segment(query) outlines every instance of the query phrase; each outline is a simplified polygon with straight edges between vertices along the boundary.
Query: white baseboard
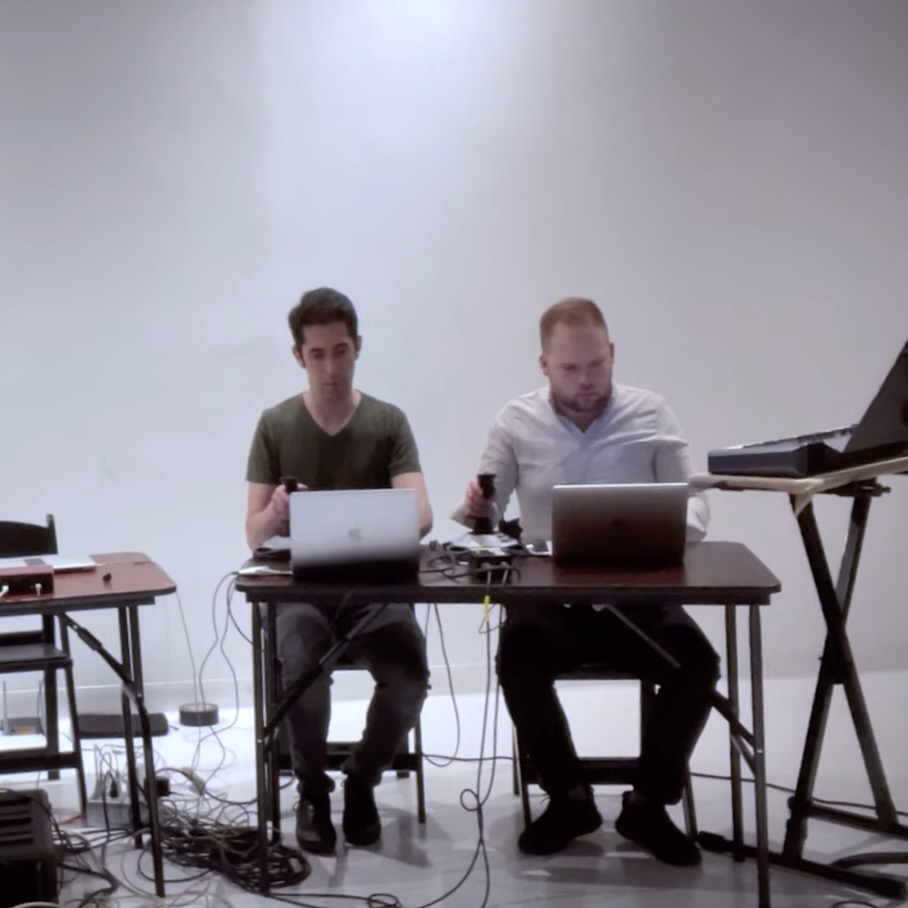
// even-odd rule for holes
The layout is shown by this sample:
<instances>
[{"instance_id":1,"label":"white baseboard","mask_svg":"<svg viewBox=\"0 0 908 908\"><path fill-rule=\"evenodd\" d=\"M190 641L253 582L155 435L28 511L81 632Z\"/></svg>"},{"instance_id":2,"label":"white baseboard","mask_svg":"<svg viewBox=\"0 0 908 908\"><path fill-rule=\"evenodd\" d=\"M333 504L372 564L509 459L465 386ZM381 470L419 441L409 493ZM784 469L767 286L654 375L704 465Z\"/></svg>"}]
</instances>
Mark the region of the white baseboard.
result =
<instances>
[{"instance_id":1,"label":"white baseboard","mask_svg":"<svg viewBox=\"0 0 908 908\"><path fill-rule=\"evenodd\" d=\"M235 684L232 678L205 679L200 689L195 688L191 680L145 683L146 704L151 712L177 713L181 705L193 703L198 699L217 705L222 713L231 712L239 701L239 707L251 707L253 700L252 677L240 677ZM77 687L77 705L80 713L119 713L121 708L120 687L114 684ZM334 673L332 695L337 700L368 700L372 695L373 681L366 671L341 671ZM29 689L8 690L0 705L0 719L4 714L11 718L36 716L36 711L44 712L43 698L39 705L37 686ZM465 663L451 666L453 685L456 694L479 693L486 691L487 669L485 664ZM450 696L451 689L445 665L431 667L431 696ZM58 697L62 712L67 713L65 691L61 681ZM493 668L491 675L492 686L497 680Z\"/></svg>"}]
</instances>

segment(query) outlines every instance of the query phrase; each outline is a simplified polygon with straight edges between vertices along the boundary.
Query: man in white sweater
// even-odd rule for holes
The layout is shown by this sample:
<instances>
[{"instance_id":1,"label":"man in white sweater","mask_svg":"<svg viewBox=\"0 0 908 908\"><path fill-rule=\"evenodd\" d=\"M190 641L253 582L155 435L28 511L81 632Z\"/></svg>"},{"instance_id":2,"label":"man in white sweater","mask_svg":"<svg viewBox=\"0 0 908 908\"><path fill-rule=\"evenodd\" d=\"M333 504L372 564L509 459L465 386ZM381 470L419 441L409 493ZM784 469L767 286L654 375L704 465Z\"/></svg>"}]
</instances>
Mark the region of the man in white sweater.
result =
<instances>
[{"instance_id":1,"label":"man in white sweater","mask_svg":"<svg viewBox=\"0 0 908 908\"><path fill-rule=\"evenodd\" d=\"M523 852L546 855L563 849L573 838L596 830L603 823L580 765L553 683L557 674L583 663L596 662L654 680L661 686L644 733L634 789L625 793L615 829L669 864L684 866L700 863L699 848L669 819L665 805L677 803L682 795L687 764L710 711L710 696L719 675L719 657L695 622L681 607L657 605L623 609L623 614L681 664L675 671L611 610L555 602L537 608L513 608L502 628L498 654L498 674L508 709L550 799L546 810L518 838ZM474 479L453 517L469 527L473 518L503 518L512 494L516 493L524 542L551 540L551 489L561 483L686 482L691 472L688 451L675 417L661 395L612 382L614 347L601 311L591 300L571 298L556 303L541 316L541 367L549 385L514 399L499 412L489 435L478 473L495 473L496 494L493 501L486 500ZM688 539L696 542L704 537L710 513L703 493L689 496Z\"/></svg>"}]
</instances>

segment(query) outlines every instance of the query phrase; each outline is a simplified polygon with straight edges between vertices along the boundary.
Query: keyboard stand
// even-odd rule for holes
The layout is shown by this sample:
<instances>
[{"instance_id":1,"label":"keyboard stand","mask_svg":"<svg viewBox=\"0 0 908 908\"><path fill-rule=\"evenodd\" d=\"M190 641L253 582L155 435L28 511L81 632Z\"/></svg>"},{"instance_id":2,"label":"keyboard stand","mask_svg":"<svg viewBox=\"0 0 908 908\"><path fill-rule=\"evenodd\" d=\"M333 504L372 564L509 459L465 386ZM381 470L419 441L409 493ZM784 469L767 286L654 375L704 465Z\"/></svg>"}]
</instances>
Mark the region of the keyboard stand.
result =
<instances>
[{"instance_id":1,"label":"keyboard stand","mask_svg":"<svg viewBox=\"0 0 908 908\"><path fill-rule=\"evenodd\" d=\"M899 839L908 839L908 827L899 820L882 763L846 631L846 626L872 500L891 490L879 483L877 476L908 472L908 457L799 480L702 474L691 478L692 487L732 490L758 489L787 492L796 518L823 614L827 632L795 792L789 800L789 816L781 852L770 852L770 863L828 879L896 900L908 897L908 881L857 868L863 865L908 863L908 852L878 852L853 855L827 863L806 859L803 854L809 817ZM855 728L872 793L875 815L857 813L815 801L814 789L832 696L836 685L843 688ZM815 516L812 497L821 492L852 498L851 517L845 548L834 582ZM757 849L746 844L742 847L721 836L706 833L701 842L704 848L754 858Z\"/></svg>"}]
</instances>

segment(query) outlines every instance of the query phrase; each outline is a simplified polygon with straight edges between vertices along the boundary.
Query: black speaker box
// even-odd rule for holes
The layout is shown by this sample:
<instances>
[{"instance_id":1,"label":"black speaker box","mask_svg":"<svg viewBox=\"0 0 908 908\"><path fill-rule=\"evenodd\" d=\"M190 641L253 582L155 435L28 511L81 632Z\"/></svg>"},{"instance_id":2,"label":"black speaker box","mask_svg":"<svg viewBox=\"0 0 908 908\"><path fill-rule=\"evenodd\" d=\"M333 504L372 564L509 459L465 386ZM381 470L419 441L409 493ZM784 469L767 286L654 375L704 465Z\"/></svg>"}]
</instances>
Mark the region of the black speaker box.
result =
<instances>
[{"instance_id":1,"label":"black speaker box","mask_svg":"<svg viewBox=\"0 0 908 908\"><path fill-rule=\"evenodd\" d=\"M47 902L55 900L58 894L57 864L50 815L50 806L44 791L0 791L0 881L0 908L9 908L24 903L40 901Z\"/></svg>"}]
</instances>

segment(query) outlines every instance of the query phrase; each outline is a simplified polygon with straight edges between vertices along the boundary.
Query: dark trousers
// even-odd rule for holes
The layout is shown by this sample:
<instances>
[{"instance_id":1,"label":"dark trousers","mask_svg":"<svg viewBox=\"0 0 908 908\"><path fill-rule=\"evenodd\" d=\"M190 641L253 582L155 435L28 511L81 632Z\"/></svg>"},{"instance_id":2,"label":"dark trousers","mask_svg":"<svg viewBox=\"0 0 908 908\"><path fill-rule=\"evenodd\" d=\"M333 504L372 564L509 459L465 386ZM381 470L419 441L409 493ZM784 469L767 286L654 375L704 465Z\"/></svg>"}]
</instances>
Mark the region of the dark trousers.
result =
<instances>
[{"instance_id":1,"label":"dark trousers","mask_svg":"<svg viewBox=\"0 0 908 908\"><path fill-rule=\"evenodd\" d=\"M719 676L719 657L699 627L680 606L622 606L621 613L631 619L642 631L680 662L681 670L673 670L650 646L607 609L596 611L590 606L511 606L499 636L498 675L508 709L523 744L540 777L541 786L553 797L561 796L583 782L583 772L571 738L569 726L553 685L557 674L591 663L655 681L660 687L643 734L635 790L663 804L677 803L682 795L688 762L711 709L710 695ZM584 716L584 720L602 725L609 720L604 715Z\"/></svg>"},{"instance_id":2,"label":"dark trousers","mask_svg":"<svg viewBox=\"0 0 908 908\"><path fill-rule=\"evenodd\" d=\"M362 736L342 770L370 784L377 784L417 720L427 693L429 677L425 639L410 605L393 603L383 605L374 619L351 642L344 655L369 671L376 682ZM277 653L281 664L281 682L286 691L323 657L327 650L374 606L349 606L342 608L301 603L280 603L276 608ZM293 769L299 780L301 793L323 790L331 783L326 775L327 741L331 712L330 673L324 671L288 711L284 727L288 740Z\"/></svg>"}]
</instances>

